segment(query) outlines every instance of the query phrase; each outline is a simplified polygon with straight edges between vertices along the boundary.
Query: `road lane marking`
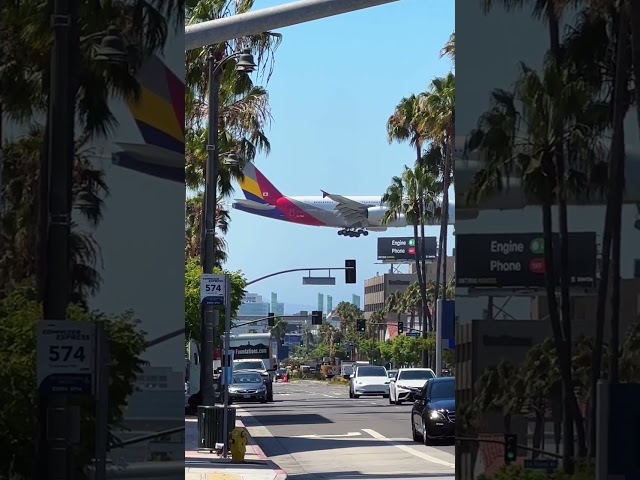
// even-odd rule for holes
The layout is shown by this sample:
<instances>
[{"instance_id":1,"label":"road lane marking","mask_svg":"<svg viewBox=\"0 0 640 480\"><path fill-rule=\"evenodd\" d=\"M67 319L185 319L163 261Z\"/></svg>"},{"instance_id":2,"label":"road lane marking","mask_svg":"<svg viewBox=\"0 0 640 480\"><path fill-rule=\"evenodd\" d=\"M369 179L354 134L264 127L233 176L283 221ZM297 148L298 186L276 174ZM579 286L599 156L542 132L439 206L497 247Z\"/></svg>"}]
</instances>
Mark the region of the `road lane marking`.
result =
<instances>
[{"instance_id":1,"label":"road lane marking","mask_svg":"<svg viewBox=\"0 0 640 480\"><path fill-rule=\"evenodd\" d=\"M311 434L295 436L292 438L339 438L361 436L361 432L349 432L346 434L323 434L325 435L317 434Z\"/></svg>"},{"instance_id":2,"label":"road lane marking","mask_svg":"<svg viewBox=\"0 0 640 480\"><path fill-rule=\"evenodd\" d=\"M455 468L455 464L446 461L432 456L405 445L399 444L391 440L379 433L373 430L369 429L363 429L361 430L370 435L374 438L384 441L406 452L430 462L452 468Z\"/></svg>"}]
</instances>

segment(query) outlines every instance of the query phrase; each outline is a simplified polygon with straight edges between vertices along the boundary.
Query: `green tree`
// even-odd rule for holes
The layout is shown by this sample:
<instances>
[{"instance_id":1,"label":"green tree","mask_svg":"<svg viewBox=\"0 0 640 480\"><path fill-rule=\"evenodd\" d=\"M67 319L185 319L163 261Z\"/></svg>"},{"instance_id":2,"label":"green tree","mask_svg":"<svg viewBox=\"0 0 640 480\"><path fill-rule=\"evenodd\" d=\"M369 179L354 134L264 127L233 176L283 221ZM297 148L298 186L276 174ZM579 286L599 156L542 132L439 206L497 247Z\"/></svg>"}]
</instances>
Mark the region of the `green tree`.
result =
<instances>
[{"instance_id":1,"label":"green tree","mask_svg":"<svg viewBox=\"0 0 640 480\"><path fill-rule=\"evenodd\" d=\"M414 239L417 245L421 245L424 237L424 225L433 221L436 208L438 203L437 196L441 190L441 184L433 174L423 165L419 163L412 169L405 166L402 175L394 177L391 184L381 199L389 208L384 218L384 224L394 220L401 216L405 217L408 224L413 226ZM427 285L425 273L426 271L424 255L419 254L423 250L416 248L416 268L421 297L422 309L423 327L422 336L426 337L429 331L433 331L433 323L428 306L426 289ZM424 355L422 365L427 366L428 360Z\"/></svg>"},{"instance_id":2,"label":"green tree","mask_svg":"<svg viewBox=\"0 0 640 480\"><path fill-rule=\"evenodd\" d=\"M200 326L201 314L200 291L200 279L203 272L202 267L197 259L190 259L185 266L185 337L186 341L192 340L200 351ZM231 298L232 302L231 309L232 317L236 315L245 294L246 279L241 272L232 272L216 269L214 273L221 274L229 274L232 286ZM214 344L217 348L221 346L221 340L224 333L225 317L224 310L220 310L220 323L214 339Z\"/></svg>"},{"instance_id":3,"label":"green tree","mask_svg":"<svg viewBox=\"0 0 640 480\"><path fill-rule=\"evenodd\" d=\"M31 279L17 286L0 302L0 361L4 367L0 369L0 381L5 386L0 392L0 429L3 433L0 437L0 447L5 454L0 455L0 471L9 478L34 478L36 453L32 435L37 428L34 414L37 410L36 377L36 339L37 324L42 318L42 308L37 299L35 281ZM145 333L139 329L139 322L131 311L116 315L107 315L98 311L90 312L80 305L70 305L67 317L71 320L86 323L105 321L105 327L109 338L112 360L109 372L109 426L116 429L121 423L129 396L134 392L136 376L141 373L144 362L141 357L145 349ZM94 416L93 403L77 399L81 412L81 443L75 452L77 468L88 467L94 452Z\"/></svg>"}]
</instances>

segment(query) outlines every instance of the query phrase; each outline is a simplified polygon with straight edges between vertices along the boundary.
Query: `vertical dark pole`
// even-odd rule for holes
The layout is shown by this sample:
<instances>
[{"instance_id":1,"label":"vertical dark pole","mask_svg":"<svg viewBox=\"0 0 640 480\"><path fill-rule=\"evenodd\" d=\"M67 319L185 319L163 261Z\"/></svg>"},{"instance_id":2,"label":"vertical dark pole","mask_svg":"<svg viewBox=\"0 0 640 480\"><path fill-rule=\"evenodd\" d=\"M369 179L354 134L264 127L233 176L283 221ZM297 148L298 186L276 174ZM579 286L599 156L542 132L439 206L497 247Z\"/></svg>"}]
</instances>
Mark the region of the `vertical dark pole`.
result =
<instances>
[{"instance_id":1,"label":"vertical dark pole","mask_svg":"<svg viewBox=\"0 0 640 480\"><path fill-rule=\"evenodd\" d=\"M95 472L93 480L106 480L106 465L108 445L108 410L109 406L108 402L109 398L108 392L109 386L109 365L110 361L109 344L104 321L96 322L95 331L95 396L96 400L95 409L96 421L95 440L95 460L94 464Z\"/></svg>"},{"instance_id":2,"label":"vertical dark pole","mask_svg":"<svg viewBox=\"0 0 640 480\"><path fill-rule=\"evenodd\" d=\"M204 257L204 273L213 273L215 265L215 239L216 207L217 201L216 194L219 156L218 147L218 132L220 73L213 54L209 58L209 78L210 86L209 91L208 140L207 149L208 155L206 168L205 189L205 247L202 253ZM213 306L209 305L203 307L201 327L201 374L200 383L203 405L214 405L215 395L213 385L213 364L214 334L219 323L219 313Z\"/></svg>"}]
</instances>

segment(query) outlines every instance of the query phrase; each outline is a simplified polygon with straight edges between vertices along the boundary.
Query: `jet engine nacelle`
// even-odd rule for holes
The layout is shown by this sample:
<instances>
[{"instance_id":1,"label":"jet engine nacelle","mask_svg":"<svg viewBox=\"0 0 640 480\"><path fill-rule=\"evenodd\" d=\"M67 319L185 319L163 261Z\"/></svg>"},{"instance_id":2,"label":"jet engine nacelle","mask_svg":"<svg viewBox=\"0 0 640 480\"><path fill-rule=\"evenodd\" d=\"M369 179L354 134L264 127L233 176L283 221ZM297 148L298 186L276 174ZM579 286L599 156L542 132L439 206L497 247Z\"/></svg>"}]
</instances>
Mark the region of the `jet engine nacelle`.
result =
<instances>
[{"instance_id":1,"label":"jet engine nacelle","mask_svg":"<svg viewBox=\"0 0 640 480\"><path fill-rule=\"evenodd\" d=\"M381 225L385 215L388 210L386 207L377 206L375 207L371 207L367 209L367 217L370 224L377 225Z\"/></svg>"}]
</instances>

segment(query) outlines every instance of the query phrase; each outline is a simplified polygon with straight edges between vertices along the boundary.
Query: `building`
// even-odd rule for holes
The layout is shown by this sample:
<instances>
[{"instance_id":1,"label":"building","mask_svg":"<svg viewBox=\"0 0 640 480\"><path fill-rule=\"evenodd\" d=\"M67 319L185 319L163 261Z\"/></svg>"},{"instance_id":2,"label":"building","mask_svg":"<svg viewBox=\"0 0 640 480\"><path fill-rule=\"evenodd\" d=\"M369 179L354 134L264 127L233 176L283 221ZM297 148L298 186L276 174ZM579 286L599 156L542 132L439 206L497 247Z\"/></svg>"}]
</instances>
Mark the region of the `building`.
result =
<instances>
[{"instance_id":1,"label":"building","mask_svg":"<svg viewBox=\"0 0 640 480\"><path fill-rule=\"evenodd\" d=\"M324 314L324 296L322 293L318 293L317 310L323 312Z\"/></svg>"},{"instance_id":2,"label":"building","mask_svg":"<svg viewBox=\"0 0 640 480\"><path fill-rule=\"evenodd\" d=\"M271 310L271 304L265 301L261 295L254 293L248 293L243 297L243 301L239 308L236 318L234 320L235 326L233 330L235 334L254 333L265 333L268 329L268 322L267 318Z\"/></svg>"},{"instance_id":3,"label":"building","mask_svg":"<svg viewBox=\"0 0 640 480\"><path fill-rule=\"evenodd\" d=\"M352 301L351 303L355 306L360 309L361 307L361 298L359 295L353 294L352 297Z\"/></svg>"},{"instance_id":4,"label":"building","mask_svg":"<svg viewBox=\"0 0 640 480\"><path fill-rule=\"evenodd\" d=\"M327 313L325 320L329 325L337 329L341 328L340 327L340 322L341 324L340 317L336 314L335 310Z\"/></svg>"},{"instance_id":5,"label":"building","mask_svg":"<svg viewBox=\"0 0 640 480\"><path fill-rule=\"evenodd\" d=\"M278 302L277 293L273 292L272 291L271 296L270 312L274 313L275 316L283 316L284 314L285 307L284 303L280 302Z\"/></svg>"},{"instance_id":6,"label":"building","mask_svg":"<svg viewBox=\"0 0 640 480\"><path fill-rule=\"evenodd\" d=\"M434 280L436 279L437 271L437 262L431 262L426 264L426 275L427 281ZM448 256L446 259L447 273L447 277L450 278L455 272L455 251L453 256ZM416 274L416 268L415 263L411 263L409 267L409 273Z\"/></svg>"},{"instance_id":7,"label":"building","mask_svg":"<svg viewBox=\"0 0 640 480\"><path fill-rule=\"evenodd\" d=\"M326 300L326 312L328 313L333 311L333 302L332 297L331 295L327 295Z\"/></svg>"}]
</instances>

